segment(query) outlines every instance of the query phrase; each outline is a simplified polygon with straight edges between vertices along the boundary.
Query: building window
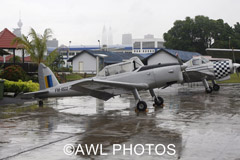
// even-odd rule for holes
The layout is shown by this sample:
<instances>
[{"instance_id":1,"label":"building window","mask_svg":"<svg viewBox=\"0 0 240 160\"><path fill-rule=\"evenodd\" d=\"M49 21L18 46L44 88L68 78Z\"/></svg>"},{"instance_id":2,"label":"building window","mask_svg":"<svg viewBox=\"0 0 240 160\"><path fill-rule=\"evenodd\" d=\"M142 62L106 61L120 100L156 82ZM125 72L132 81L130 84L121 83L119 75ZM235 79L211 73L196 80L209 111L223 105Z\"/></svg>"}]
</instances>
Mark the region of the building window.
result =
<instances>
[{"instance_id":1,"label":"building window","mask_svg":"<svg viewBox=\"0 0 240 160\"><path fill-rule=\"evenodd\" d=\"M165 43L163 42L157 42L157 48L164 48L163 44Z\"/></svg>"},{"instance_id":2,"label":"building window","mask_svg":"<svg viewBox=\"0 0 240 160\"><path fill-rule=\"evenodd\" d=\"M151 42L143 42L142 44L142 48L155 48L155 42L153 41L149 41Z\"/></svg>"},{"instance_id":3,"label":"building window","mask_svg":"<svg viewBox=\"0 0 240 160\"><path fill-rule=\"evenodd\" d=\"M75 52L71 52L70 51L69 56L74 56L75 54Z\"/></svg>"},{"instance_id":4,"label":"building window","mask_svg":"<svg viewBox=\"0 0 240 160\"><path fill-rule=\"evenodd\" d=\"M140 48L140 42L134 42L133 47L134 48Z\"/></svg>"}]
</instances>

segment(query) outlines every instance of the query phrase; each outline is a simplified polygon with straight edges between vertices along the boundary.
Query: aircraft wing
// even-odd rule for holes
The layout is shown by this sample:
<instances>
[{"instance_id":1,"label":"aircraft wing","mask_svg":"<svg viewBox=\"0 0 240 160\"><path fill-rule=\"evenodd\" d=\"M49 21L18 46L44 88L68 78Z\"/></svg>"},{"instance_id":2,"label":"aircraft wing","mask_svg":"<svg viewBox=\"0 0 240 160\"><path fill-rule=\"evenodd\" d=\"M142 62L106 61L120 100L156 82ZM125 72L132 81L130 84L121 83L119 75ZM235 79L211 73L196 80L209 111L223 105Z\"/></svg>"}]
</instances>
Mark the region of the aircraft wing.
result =
<instances>
[{"instance_id":1,"label":"aircraft wing","mask_svg":"<svg viewBox=\"0 0 240 160\"><path fill-rule=\"evenodd\" d=\"M122 82L105 80L95 79L86 79L88 80L80 81L72 85L71 89L77 91L82 92L86 95L89 95L103 100L107 100L113 97L114 96L122 94L131 92L135 88L140 90L143 89L147 89L148 87L148 85L144 83L134 83Z\"/></svg>"}]
</instances>

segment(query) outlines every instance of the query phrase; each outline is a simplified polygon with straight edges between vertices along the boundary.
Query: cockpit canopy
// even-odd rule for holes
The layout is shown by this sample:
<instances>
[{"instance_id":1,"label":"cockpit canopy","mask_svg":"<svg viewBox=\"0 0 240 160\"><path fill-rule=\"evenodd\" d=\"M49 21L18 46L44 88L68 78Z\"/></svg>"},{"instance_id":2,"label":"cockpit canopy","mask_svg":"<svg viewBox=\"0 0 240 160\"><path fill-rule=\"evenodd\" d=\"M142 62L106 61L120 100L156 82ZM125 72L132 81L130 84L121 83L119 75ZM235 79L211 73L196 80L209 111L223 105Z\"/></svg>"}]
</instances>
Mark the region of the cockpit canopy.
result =
<instances>
[{"instance_id":1,"label":"cockpit canopy","mask_svg":"<svg viewBox=\"0 0 240 160\"><path fill-rule=\"evenodd\" d=\"M195 66L208 63L210 61L204 57L200 56L197 57L194 57L190 60L187 62L189 66Z\"/></svg>"},{"instance_id":2,"label":"cockpit canopy","mask_svg":"<svg viewBox=\"0 0 240 160\"><path fill-rule=\"evenodd\" d=\"M98 76L109 76L118 74L127 72L131 72L137 69L142 66L144 66L144 65L138 57L132 57L132 58L124 62L119 63L107 66L102 69L97 75Z\"/></svg>"}]
</instances>

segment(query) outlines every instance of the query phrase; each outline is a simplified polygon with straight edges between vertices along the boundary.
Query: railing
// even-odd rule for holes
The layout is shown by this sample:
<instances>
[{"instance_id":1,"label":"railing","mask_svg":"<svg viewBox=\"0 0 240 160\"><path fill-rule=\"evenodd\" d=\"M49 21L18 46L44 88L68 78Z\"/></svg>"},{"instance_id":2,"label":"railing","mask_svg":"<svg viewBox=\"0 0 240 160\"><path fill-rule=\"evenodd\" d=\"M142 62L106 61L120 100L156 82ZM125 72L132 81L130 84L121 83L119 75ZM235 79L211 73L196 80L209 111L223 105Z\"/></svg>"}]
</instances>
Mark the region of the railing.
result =
<instances>
[{"instance_id":1,"label":"railing","mask_svg":"<svg viewBox=\"0 0 240 160\"><path fill-rule=\"evenodd\" d=\"M15 63L15 65L21 66L25 72L30 73L37 73L38 68L38 64L34 63ZM0 63L0 67L2 67L4 69L9 66L14 65L14 63Z\"/></svg>"}]
</instances>

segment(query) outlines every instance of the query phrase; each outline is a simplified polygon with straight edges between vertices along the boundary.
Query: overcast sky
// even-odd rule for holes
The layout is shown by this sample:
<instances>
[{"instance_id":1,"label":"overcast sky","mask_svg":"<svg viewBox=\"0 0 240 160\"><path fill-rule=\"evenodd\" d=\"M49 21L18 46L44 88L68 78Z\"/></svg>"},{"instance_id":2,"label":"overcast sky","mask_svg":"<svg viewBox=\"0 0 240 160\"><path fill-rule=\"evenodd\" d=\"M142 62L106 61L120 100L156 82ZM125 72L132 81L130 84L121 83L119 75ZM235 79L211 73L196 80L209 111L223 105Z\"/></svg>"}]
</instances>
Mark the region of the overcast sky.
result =
<instances>
[{"instance_id":1,"label":"overcast sky","mask_svg":"<svg viewBox=\"0 0 240 160\"><path fill-rule=\"evenodd\" d=\"M164 33L168 31L172 27L175 20L183 20L187 16L194 17L197 15L202 15L207 16L212 19L218 19L220 18L232 26L237 22L240 22L240 0L1 0L0 20L0 30L7 28L12 31L12 29L17 27L17 23L19 19L19 12L21 12L21 19L23 23L22 32L23 34L27 34L32 26L37 32L42 34L45 28L51 28L53 31L53 37L58 39L60 44L68 45L69 41L73 41L71 45L98 45L97 39L101 39L102 30L104 25L108 28L111 26L113 33L113 40L114 44L121 44L121 38L123 33L132 33L133 38L142 38L146 34L152 34L157 38L162 38Z\"/></svg>"}]
</instances>

